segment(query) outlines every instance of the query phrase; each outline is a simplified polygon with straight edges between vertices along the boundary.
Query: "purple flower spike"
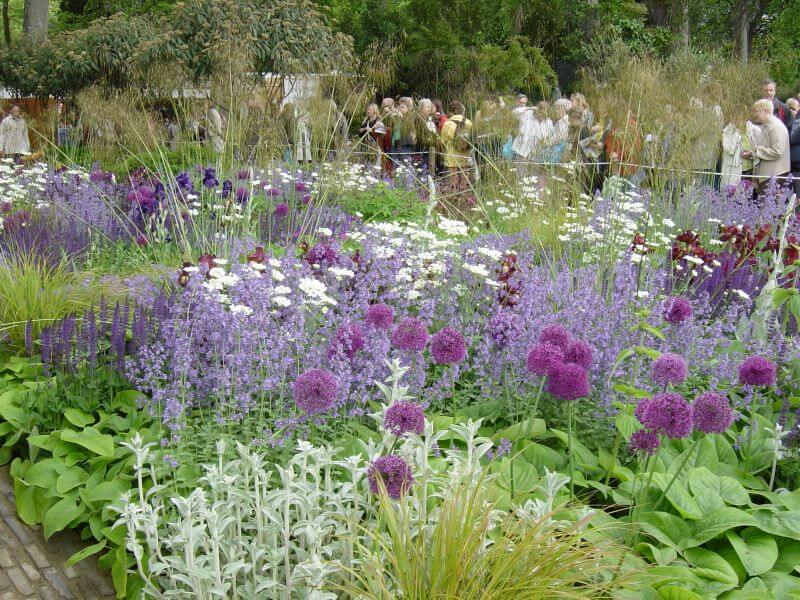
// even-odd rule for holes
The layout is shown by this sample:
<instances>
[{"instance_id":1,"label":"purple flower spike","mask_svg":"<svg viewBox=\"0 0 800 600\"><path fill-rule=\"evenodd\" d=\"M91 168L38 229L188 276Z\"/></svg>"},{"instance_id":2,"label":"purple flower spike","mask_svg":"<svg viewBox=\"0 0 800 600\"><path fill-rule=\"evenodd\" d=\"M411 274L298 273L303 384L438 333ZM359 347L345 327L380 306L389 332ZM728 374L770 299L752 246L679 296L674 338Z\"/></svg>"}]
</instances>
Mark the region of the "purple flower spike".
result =
<instances>
[{"instance_id":1,"label":"purple flower spike","mask_svg":"<svg viewBox=\"0 0 800 600\"><path fill-rule=\"evenodd\" d=\"M447 327L441 330L434 335L431 340L431 353L435 363L443 365L459 363L466 357L467 351L466 343L461 333L451 328Z\"/></svg>"},{"instance_id":2,"label":"purple flower spike","mask_svg":"<svg viewBox=\"0 0 800 600\"><path fill-rule=\"evenodd\" d=\"M685 438L691 433L693 426L693 413L692 406L678 393L663 393L654 395L652 399L640 402L641 410L637 407L637 417L645 428L664 434L671 438Z\"/></svg>"},{"instance_id":3,"label":"purple flower spike","mask_svg":"<svg viewBox=\"0 0 800 600\"><path fill-rule=\"evenodd\" d=\"M528 371L537 376L546 376L553 367L563 362L563 353L560 348L549 343L539 343L532 347L527 355L526 364Z\"/></svg>"},{"instance_id":4,"label":"purple flower spike","mask_svg":"<svg viewBox=\"0 0 800 600\"><path fill-rule=\"evenodd\" d=\"M660 385L677 384L684 382L687 376L688 369L685 360L680 356L669 353L664 353L652 364L651 374L653 381Z\"/></svg>"},{"instance_id":5,"label":"purple flower spike","mask_svg":"<svg viewBox=\"0 0 800 600\"><path fill-rule=\"evenodd\" d=\"M420 405L409 401L400 401L391 405L386 411L383 424L384 428L397 436L402 436L408 433L413 433L420 436L424 431L425 419L424 411Z\"/></svg>"},{"instance_id":6,"label":"purple flower spike","mask_svg":"<svg viewBox=\"0 0 800 600\"><path fill-rule=\"evenodd\" d=\"M410 488L413 483L413 475L410 467L406 461L401 457L396 455L389 455L376 458L368 470L368 478L371 492L374 494L380 493L379 481L382 481L388 495L395 500L400 499Z\"/></svg>"},{"instance_id":7,"label":"purple flower spike","mask_svg":"<svg viewBox=\"0 0 800 600\"><path fill-rule=\"evenodd\" d=\"M658 435L656 432L645 429L641 429L632 434L629 444L631 451L636 452L642 452L651 455L655 453L661 443Z\"/></svg>"},{"instance_id":8,"label":"purple flower spike","mask_svg":"<svg viewBox=\"0 0 800 600\"><path fill-rule=\"evenodd\" d=\"M300 374L295 382L293 390L293 397L298 408L309 414L314 414L326 412L332 407L338 393L338 384L333 374L329 371L321 369L311 369Z\"/></svg>"},{"instance_id":9,"label":"purple flower spike","mask_svg":"<svg viewBox=\"0 0 800 600\"><path fill-rule=\"evenodd\" d=\"M564 356L564 362L577 364L588 371L591 368L593 360L593 349L588 343L578 340L570 344Z\"/></svg>"},{"instance_id":10,"label":"purple flower spike","mask_svg":"<svg viewBox=\"0 0 800 600\"><path fill-rule=\"evenodd\" d=\"M378 329L387 330L391 328L393 321L393 308L383 303L377 303L369 306L366 311L366 315L365 319L367 324L372 327Z\"/></svg>"},{"instance_id":11,"label":"purple flower spike","mask_svg":"<svg viewBox=\"0 0 800 600\"><path fill-rule=\"evenodd\" d=\"M693 314L691 305L688 299L682 296L668 298L665 302L663 308L663 315L665 320L672 324L680 324L690 318Z\"/></svg>"},{"instance_id":12,"label":"purple flower spike","mask_svg":"<svg viewBox=\"0 0 800 600\"><path fill-rule=\"evenodd\" d=\"M519 330L519 326L513 312L506 310L499 310L488 320L486 328L488 334L496 348L501 349L507 347L510 342L514 340Z\"/></svg>"},{"instance_id":13,"label":"purple flower spike","mask_svg":"<svg viewBox=\"0 0 800 600\"><path fill-rule=\"evenodd\" d=\"M422 351L426 347L428 339L428 334L427 329L423 322L415 318L406 318L397 325L392 334L391 339L393 346L402 350L409 350Z\"/></svg>"},{"instance_id":14,"label":"purple flower spike","mask_svg":"<svg viewBox=\"0 0 800 600\"><path fill-rule=\"evenodd\" d=\"M568 350L571 340L571 335L565 328L559 325L551 325L543 329L539 337L539 343L547 343L560 348L564 353Z\"/></svg>"},{"instance_id":15,"label":"purple flower spike","mask_svg":"<svg viewBox=\"0 0 800 600\"><path fill-rule=\"evenodd\" d=\"M565 401L571 401L588 396L590 390L590 386L588 376L585 370L579 365L572 363L563 363L553 366L548 373L546 390L556 398Z\"/></svg>"},{"instance_id":16,"label":"purple flower spike","mask_svg":"<svg viewBox=\"0 0 800 600\"><path fill-rule=\"evenodd\" d=\"M697 397L693 405L693 411L695 426L698 430L707 433L724 433L733 422L733 411L730 406L728 399L724 394L717 392L706 392Z\"/></svg>"},{"instance_id":17,"label":"purple flower spike","mask_svg":"<svg viewBox=\"0 0 800 600\"><path fill-rule=\"evenodd\" d=\"M755 355L747 358L740 366L738 371L740 383L744 385L759 386L772 386L776 381L776 367L774 363L763 357Z\"/></svg>"}]
</instances>

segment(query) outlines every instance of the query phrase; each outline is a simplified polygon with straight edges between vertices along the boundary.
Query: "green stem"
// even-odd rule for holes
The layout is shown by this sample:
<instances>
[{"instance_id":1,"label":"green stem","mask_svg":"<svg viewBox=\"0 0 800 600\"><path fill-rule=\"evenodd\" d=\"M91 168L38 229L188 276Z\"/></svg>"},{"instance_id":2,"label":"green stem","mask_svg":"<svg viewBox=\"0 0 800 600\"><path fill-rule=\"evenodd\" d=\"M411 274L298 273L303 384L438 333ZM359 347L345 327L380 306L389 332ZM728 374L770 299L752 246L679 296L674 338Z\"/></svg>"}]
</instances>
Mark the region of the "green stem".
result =
<instances>
[{"instance_id":1,"label":"green stem","mask_svg":"<svg viewBox=\"0 0 800 600\"><path fill-rule=\"evenodd\" d=\"M569 469L570 483L570 493L571 499L574 498L574 459L572 449L572 416L573 410L572 408L573 402L567 402L566 413L567 411L568 441Z\"/></svg>"},{"instance_id":2,"label":"green stem","mask_svg":"<svg viewBox=\"0 0 800 600\"><path fill-rule=\"evenodd\" d=\"M746 472L750 472L751 455L752 447L752 443L754 432L754 428L757 396L755 388L753 391L753 396L750 403L749 420L749 426L747 440L746 454L744 466Z\"/></svg>"},{"instance_id":3,"label":"green stem","mask_svg":"<svg viewBox=\"0 0 800 600\"><path fill-rule=\"evenodd\" d=\"M660 507L672 486L686 465L693 454L695 449L699 444L702 438L699 437L690 448L678 469L677 469L675 473L652 510L654 513Z\"/></svg>"},{"instance_id":4,"label":"green stem","mask_svg":"<svg viewBox=\"0 0 800 600\"><path fill-rule=\"evenodd\" d=\"M546 379L542 377L537 390L536 396L534 402L531 412L531 417L535 419L538 408L539 401L541 397Z\"/></svg>"}]
</instances>

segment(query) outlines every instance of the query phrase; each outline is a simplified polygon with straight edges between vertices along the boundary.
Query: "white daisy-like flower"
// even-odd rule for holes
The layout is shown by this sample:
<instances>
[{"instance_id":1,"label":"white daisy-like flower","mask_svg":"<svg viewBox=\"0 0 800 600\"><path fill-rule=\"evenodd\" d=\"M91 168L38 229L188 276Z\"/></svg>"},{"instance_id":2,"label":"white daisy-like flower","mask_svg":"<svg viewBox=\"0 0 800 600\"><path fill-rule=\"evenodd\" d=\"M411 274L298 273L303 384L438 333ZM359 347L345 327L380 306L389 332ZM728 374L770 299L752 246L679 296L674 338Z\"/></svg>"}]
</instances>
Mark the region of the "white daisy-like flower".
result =
<instances>
[{"instance_id":1,"label":"white daisy-like flower","mask_svg":"<svg viewBox=\"0 0 800 600\"><path fill-rule=\"evenodd\" d=\"M684 257L686 261L696 265L700 265L705 264L703 260L697 257L690 255L688 255Z\"/></svg>"},{"instance_id":2,"label":"white daisy-like flower","mask_svg":"<svg viewBox=\"0 0 800 600\"><path fill-rule=\"evenodd\" d=\"M277 306L285 308L291 305L291 300L284 296L274 296L272 299L273 304L277 305Z\"/></svg>"},{"instance_id":3,"label":"white daisy-like flower","mask_svg":"<svg viewBox=\"0 0 800 600\"><path fill-rule=\"evenodd\" d=\"M316 230L319 234L329 237L333 235L333 233L331 229L325 227L321 227Z\"/></svg>"},{"instance_id":4,"label":"white daisy-like flower","mask_svg":"<svg viewBox=\"0 0 800 600\"><path fill-rule=\"evenodd\" d=\"M489 274L488 270L485 266L478 264L463 263L463 268L477 276L486 278Z\"/></svg>"},{"instance_id":5,"label":"white daisy-like flower","mask_svg":"<svg viewBox=\"0 0 800 600\"><path fill-rule=\"evenodd\" d=\"M281 267L281 261L275 258L270 258L268 261L269 265L273 267L277 268Z\"/></svg>"},{"instance_id":6,"label":"white daisy-like flower","mask_svg":"<svg viewBox=\"0 0 800 600\"><path fill-rule=\"evenodd\" d=\"M215 279L219 279L223 278L226 274L225 268L217 267L212 267L208 272L208 277Z\"/></svg>"},{"instance_id":7,"label":"white daisy-like flower","mask_svg":"<svg viewBox=\"0 0 800 600\"><path fill-rule=\"evenodd\" d=\"M644 290L641 290L637 291L636 296L640 299L645 299L649 298L650 294L646 291Z\"/></svg>"},{"instance_id":8,"label":"white daisy-like flower","mask_svg":"<svg viewBox=\"0 0 800 600\"><path fill-rule=\"evenodd\" d=\"M744 291L740 289L733 289L732 292L739 296L741 298L745 300L751 300L751 297Z\"/></svg>"},{"instance_id":9,"label":"white daisy-like flower","mask_svg":"<svg viewBox=\"0 0 800 600\"><path fill-rule=\"evenodd\" d=\"M291 289L287 286L281 285L277 286L273 289L273 294L276 295L288 295L291 293Z\"/></svg>"},{"instance_id":10,"label":"white daisy-like flower","mask_svg":"<svg viewBox=\"0 0 800 600\"><path fill-rule=\"evenodd\" d=\"M248 316L254 313L253 309L245 305L235 304L230 305L230 312L233 314L241 314L245 316Z\"/></svg>"},{"instance_id":11,"label":"white daisy-like flower","mask_svg":"<svg viewBox=\"0 0 800 600\"><path fill-rule=\"evenodd\" d=\"M354 276L356 274L352 270L344 268L336 267L331 267L327 270L331 273L337 278L341 279L342 278L349 278Z\"/></svg>"}]
</instances>

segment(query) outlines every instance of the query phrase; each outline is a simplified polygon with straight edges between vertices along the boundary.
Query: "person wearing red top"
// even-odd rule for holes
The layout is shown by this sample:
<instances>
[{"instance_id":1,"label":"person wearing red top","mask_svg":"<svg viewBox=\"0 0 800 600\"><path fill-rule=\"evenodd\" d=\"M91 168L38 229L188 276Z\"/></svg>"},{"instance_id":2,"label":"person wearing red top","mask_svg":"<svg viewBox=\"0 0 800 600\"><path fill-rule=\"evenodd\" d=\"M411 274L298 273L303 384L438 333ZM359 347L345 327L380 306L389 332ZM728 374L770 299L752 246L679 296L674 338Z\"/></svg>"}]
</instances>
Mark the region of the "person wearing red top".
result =
<instances>
[{"instance_id":1,"label":"person wearing red top","mask_svg":"<svg viewBox=\"0 0 800 600\"><path fill-rule=\"evenodd\" d=\"M441 99L434 99L433 102L435 108L435 112L434 114L437 125L437 132L440 133L442 128L449 118L447 114L445 113Z\"/></svg>"},{"instance_id":2,"label":"person wearing red top","mask_svg":"<svg viewBox=\"0 0 800 600\"><path fill-rule=\"evenodd\" d=\"M606 159L609 163L609 174L616 175L626 178L631 176L637 171L642 151L642 140L638 130L638 124L633 116L629 111L627 126L623 129L613 128L606 133L604 140L604 147Z\"/></svg>"}]
</instances>

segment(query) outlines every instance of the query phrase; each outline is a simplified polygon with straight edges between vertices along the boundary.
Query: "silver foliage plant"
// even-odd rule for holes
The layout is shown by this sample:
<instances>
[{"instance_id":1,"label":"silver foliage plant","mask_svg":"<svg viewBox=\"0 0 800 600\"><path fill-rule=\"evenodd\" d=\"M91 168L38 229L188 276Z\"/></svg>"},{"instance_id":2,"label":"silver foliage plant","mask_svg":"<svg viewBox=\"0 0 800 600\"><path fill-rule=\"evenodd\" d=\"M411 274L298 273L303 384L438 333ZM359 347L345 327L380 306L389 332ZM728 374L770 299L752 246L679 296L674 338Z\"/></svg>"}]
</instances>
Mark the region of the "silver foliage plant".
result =
<instances>
[{"instance_id":1,"label":"silver foliage plant","mask_svg":"<svg viewBox=\"0 0 800 600\"><path fill-rule=\"evenodd\" d=\"M118 524L127 526L127 549L135 556L137 572L145 582L144 598L234 598L336 600L330 586L349 581L366 559L360 552L378 551L367 532L376 528L377 503L369 487L368 472L371 460L390 452L401 455L413 469L414 484L405 498L414 536L427 536L437 523L440 500L462 485L486 485L492 476L486 474L480 461L493 446L492 440L478 435L480 421L470 421L437 432L428 420L421 436L410 434L399 439L381 426L382 440L364 443L364 455L341 457L338 450L299 441L295 456L284 466L266 463L263 453L237 442L237 459L224 462L224 442L218 442L218 463L205 466L206 474L189 496L166 498L151 462L150 446L137 437L127 446L135 455L139 489L123 498ZM556 497L569 478L547 472L539 489L544 497L513 508L516 517L548 522ZM410 399L407 386L401 384L405 369L396 361L390 364L391 374L385 383L375 382L387 399L382 411L371 415L382 426L385 410L394 402ZM462 447L438 448L438 442L448 432L463 442ZM504 513L495 510L497 523Z\"/></svg>"}]
</instances>

